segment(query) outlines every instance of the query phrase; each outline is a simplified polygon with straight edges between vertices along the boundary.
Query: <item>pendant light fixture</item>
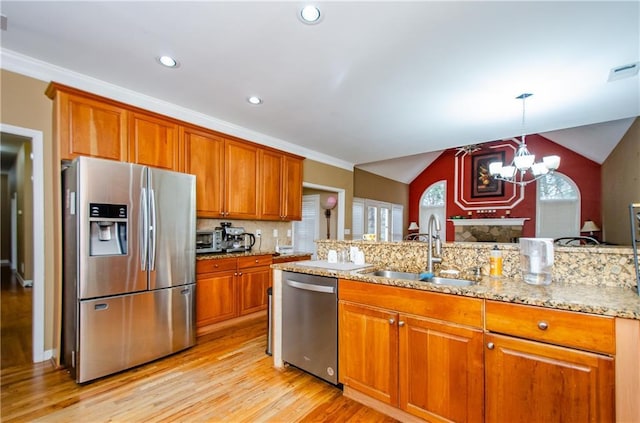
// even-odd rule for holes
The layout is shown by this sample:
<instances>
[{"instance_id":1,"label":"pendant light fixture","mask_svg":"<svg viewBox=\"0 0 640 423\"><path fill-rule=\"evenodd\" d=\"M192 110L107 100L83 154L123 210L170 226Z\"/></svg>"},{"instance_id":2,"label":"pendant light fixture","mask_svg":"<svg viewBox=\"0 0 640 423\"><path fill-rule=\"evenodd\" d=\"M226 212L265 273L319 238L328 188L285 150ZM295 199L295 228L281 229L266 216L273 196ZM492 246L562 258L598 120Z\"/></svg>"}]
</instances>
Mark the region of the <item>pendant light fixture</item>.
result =
<instances>
[{"instance_id":1,"label":"pendant light fixture","mask_svg":"<svg viewBox=\"0 0 640 423\"><path fill-rule=\"evenodd\" d=\"M502 162L492 162L489 166L489 173L494 179L503 181L517 185L524 186L539 179L548 173L555 171L559 167L560 161L560 157L556 155L543 157L542 162L535 163L535 155L530 153L526 146L525 123L525 99L533 95L529 93L524 93L516 97L516 99L522 100L522 136L513 160L510 165L504 167Z\"/></svg>"}]
</instances>

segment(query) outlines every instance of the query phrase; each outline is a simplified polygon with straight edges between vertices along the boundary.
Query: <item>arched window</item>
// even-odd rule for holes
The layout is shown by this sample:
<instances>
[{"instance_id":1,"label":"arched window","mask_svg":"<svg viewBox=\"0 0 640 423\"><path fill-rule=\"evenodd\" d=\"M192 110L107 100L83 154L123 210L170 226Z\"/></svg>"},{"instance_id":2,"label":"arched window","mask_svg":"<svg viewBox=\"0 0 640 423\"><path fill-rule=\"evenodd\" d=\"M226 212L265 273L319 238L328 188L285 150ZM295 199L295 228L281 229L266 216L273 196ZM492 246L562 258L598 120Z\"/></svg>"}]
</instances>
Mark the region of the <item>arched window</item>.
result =
<instances>
[{"instance_id":1,"label":"arched window","mask_svg":"<svg viewBox=\"0 0 640 423\"><path fill-rule=\"evenodd\" d=\"M434 214L439 218L441 226L441 239L445 238L444 234L446 209L446 181L443 180L435 183L428 187L424 192L421 198L420 203L419 221L420 233L427 233L428 229L427 226L430 215Z\"/></svg>"},{"instance_id":2,"label":"arched window","mask_svg":"<svg viewBox=\"0 0 640 423\"><path fill-rule=\"evenodd\" d=\"M580 236L580 193L576 184L567 176L557 172L552 174L549 174L537 181L536 232L536 237L556 238L574 236Z\"/></svg>"}]
</instances>

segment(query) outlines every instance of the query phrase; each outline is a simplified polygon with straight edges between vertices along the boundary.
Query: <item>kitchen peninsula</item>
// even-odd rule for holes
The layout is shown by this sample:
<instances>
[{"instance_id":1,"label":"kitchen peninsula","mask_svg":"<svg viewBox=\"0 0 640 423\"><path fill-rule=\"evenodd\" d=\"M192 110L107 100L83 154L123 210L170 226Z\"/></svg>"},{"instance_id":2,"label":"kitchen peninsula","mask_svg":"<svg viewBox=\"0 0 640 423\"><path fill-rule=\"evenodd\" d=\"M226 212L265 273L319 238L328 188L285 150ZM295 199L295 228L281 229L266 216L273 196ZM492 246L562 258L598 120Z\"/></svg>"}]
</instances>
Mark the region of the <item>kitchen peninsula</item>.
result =
<instances>
[{"instance_id":1,"label":"kitchen peninsula","mask_svg":"<svg viewBox=\"0 0 640 423\"><path fill-rule=\"evenodd\" d=\"M424 271L426 244L413 242L385 243L358 241L318 241L318 257L325 258L328 250L358 245L372 267L364 270L344 272L308 267L293 263L274 266L274 366L284 367L281 357L281 295L282 270L338 277L339 319L339 380L344 386L344 394L401 420L442 418L457 421L513 421L539 418L544 421L639 421L640 411L636 396L640 382L640 298L636 291L631 249L614 247L557 247L551 286L532 286L524 283L519 274L518 245L501 244L505 259L503 279L484 277L470 286L437 285L423 282L373 276L369 272L379 269L413 272ZM474 243L453 243L444 245L442 269L456 267L461 270L477 266L487 275L490 245ZM556 386L577 386L578 391L558 390Z\"/></svg>"}]
</instances>

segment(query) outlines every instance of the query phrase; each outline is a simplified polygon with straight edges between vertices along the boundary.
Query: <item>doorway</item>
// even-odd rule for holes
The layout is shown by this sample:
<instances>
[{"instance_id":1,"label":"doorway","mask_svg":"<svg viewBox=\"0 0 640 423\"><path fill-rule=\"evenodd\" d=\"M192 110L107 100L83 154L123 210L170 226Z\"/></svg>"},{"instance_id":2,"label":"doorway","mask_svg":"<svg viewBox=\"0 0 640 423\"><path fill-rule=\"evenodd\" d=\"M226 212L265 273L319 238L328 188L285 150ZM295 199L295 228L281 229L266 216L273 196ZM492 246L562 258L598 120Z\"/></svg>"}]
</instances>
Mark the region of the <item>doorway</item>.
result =
<instances>
[{"instance_id":1,"label":"doorway","mask_svg":"<svg viewBox=\"0 0 640 423\"><path fill-rule=\"evenodd\" d=\"M314 259L316 258L316 247L315 240L328 238L340 240L344 240L345 212L345 190L340 188L308 183L303 183L303 213L302 220L293 223L293 232L294 248L299 251L305 251L311 252ZM322 200L330 196L338 200L334 208L330 209L328 214Z\"/></svg>"},{"instance_id":2,"label":"doorway","mask_svg":"<svg viewBox=\"0 0 640 423\"><path fill-rule=\"evenodd\" d=\"M42 362L52 357L52 350L44 351L44 270L45 266L44 243L44 180L43 135L41 131L4 124L0 124L0 134L2 138L3 157L9 153L5 151L5 145L9 144L9 139L18 140L31 143L31 152L25 160L31 160L32 171L30 179L24 183L32 183L32 200L28 216L32 216L31 222L32 251L30 251L32 258L32 288L28 288L31 292L31 322L31 362ZM8 272L7 277L13 276L13 272ZM9 235L3 232L3 238ZM5 273L3 272L3 283L5 278ZM16 267L21 264L16 263ZM15 260L12 256L11 260Z\"/></svg>"}]
</instances>

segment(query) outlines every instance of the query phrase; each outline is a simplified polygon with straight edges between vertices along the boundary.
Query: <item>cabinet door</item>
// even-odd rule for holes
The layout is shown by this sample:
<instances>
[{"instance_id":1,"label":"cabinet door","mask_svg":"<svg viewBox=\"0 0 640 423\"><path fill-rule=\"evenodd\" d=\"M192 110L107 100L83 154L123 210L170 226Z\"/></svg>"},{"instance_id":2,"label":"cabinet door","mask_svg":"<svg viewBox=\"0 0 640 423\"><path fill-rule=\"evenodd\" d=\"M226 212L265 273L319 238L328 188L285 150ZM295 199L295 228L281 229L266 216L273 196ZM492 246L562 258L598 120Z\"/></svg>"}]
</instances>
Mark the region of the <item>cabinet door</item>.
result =
<instances>
[{"instance_id":1,"label":"cabinet door","mask_svg":"<svg viewBox=\"0 0 640 423\"><path fill-rule=\"evenodd\" d=\"M260 218L267 220L281 220L283 216L282 206L283 202L283 194L281 189L283 180L283 158L282 154L266 150L261 150L260 154L261 160L261 174L260 181L261 191Z\"/></svg>"},{"instance_id":2,"label":"cabinet door","mask_svg":"<svg viewBox=\"0 0 640 423\"><path fill-rule=\"evenodd\" d=\"M226 184L225 201L226 217L230 218L251 219L258 219L258 149L255 145L231 140L226 140L225 145L225 178Z\"/></svg>"},{"instance_id":3,"label":"cabinet door","mask_svg":"<svg viewBox=\"0 0 640 423\"><path fill-rule=\"evenodd\" d=\"M376 399L395 406L398 404L398 314L387 310L347 302L339 301L339 378L340 382Z\"/></svg>"},{"instance_id":4,"label":"cabinet door","mask_svg":"<svg viewBox=\"0 0 640 423\"><path fill-rule=\"evenodd\" d=\"M60 158L70 160L78 156L89 156L120 161L127 161L127 111L120 107L104 102L71 94L61 91L55 91L55 117L56 137L59 143Z\"/></svg>"},{"instance_id":5,"label":"cabinet door","mask_svg":"<svg viewBox=\"0 0 640 423\"><path fill-rule=\"evenodd\" d=\"M129 162L170 170L181 171L178 125L172 121L163 119L155 116L136 112L131 112L129 118L130 129L129 132L130 137L129 142Z\"/></svg>"},{"instance_id":6,"label":"cabinet door","mask_svg":"<svg viewBox=\"0 0 640 423\"><path fill-rule=\"evenodd\" d=\"M272 272L270 267L255 267L257 268L243 269L240 270L238 280L240 294L239 303L240 301L239 311L240 315L243 315L267 309L267 290L271 285L271 278Z\"/></svg>"},{"instance_id":7,"label":"cabinet door","mask_svg":"<svg viewBox=\"0 0 640 423\"><path fill-rule=\"evenodd\" d=\"M196 299L196 321L197 327L202 327L214 323L229 319L237 316L237 308L235 280L235 271L224 271L226 272L211 273L197 276Z\"/></svg>"},{"instance_id":8,"label":"cabinet door","mask_svg":"<svg viewBox=\"0 0 640 423\"><path fill-rule=\"evenodd\" d=\"M283 161L283 170L282 185L283 201L282 208L283 220L302 220L302 195L303 173L303 161L297 158L291 157L285 155Z\"/></svg>"},{"instance_id":9,"label":"cabinet door","mask_svg":"<svg viewBox=\"0 0 640 423\"><path fill-rule=\"evenodd\" d=\"M194 128L184 127L183 136L185 148L185 172L196 176L196 210L197 216L214 218L223 216L224 180L224 138Z\"/></svg>"},{"instance_id":10,"label":"cabinet door","mask_svg":"<svg viewBox=\"0 0 640 423\"><path fill-rule=\"evenodd\" d=\"M484 386L483 371L483 333L479 330L445 323L441 321L399 315L399 376L400 408L424 419L430 421L480 422L483 418Z\"/></svg>"},{"instance_id":11,"label":"cabinet door","mask_svg":"<svg viewBox=\"0 0 640 423\"><path fill-rule=\"evenodd\" d=\"M485 342L486 422L613 422L615 414L614 387L614 360L610 357L526 340L491 334L486 334Z\"/></svg>"}]
</instances>

